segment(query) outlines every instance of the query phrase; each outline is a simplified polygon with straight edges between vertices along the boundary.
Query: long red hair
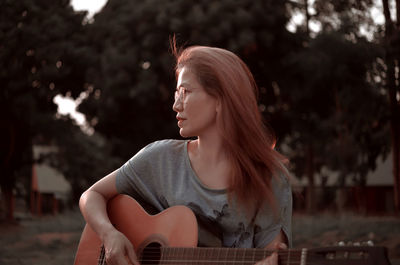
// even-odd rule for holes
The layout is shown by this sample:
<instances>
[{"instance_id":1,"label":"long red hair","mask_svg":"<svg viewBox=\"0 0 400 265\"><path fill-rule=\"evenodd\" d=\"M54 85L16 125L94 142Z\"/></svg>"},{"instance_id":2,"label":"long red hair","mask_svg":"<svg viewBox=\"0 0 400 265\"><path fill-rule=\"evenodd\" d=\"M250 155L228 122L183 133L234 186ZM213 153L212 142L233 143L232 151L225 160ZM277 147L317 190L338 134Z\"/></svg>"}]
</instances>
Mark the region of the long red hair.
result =
<instances>
[{"instance_id":1,"label":"long red hair","mask_svg":"<svg viewBox=\"0 0 400 265\"><path fill-rule=\"evenodd\" d=\"M269 202L274 209L276 204L271 185L272 178L281 175L288 175L285 165L288 160L274 149L276 140L273 133L264 123L257 104L258 88L252 74L246 64L235 54L224 49L204 46L192 46L185 49L178 50L173 43L173 51L176 57L176 74L178 75L182 68L186 67L195 73L200 83L208 94L220 100L221 104L221 110L217 117L217 125L223 140L223 145L226 149L232 166L229 187L229 195L235 195L242 206L251 211L259 207L264 203Z\"/></svg>"}]
</instances>

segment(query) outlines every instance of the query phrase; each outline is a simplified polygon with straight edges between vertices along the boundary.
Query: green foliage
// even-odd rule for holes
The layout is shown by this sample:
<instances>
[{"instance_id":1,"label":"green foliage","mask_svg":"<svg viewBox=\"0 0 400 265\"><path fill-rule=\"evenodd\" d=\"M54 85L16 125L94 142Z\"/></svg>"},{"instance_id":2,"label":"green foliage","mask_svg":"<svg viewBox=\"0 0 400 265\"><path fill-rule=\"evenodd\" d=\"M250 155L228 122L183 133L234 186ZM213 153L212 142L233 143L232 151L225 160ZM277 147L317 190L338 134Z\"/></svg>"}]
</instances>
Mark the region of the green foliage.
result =
<instances>
[{"instance_id":1,"label":"green foliage","mask_svg":"<svg viewBox=\"0 0 400 265\"><path fill-rule=\"evenodd\" d=\"M364 183L367 172L375 167L376 156L388 153L387 129L384 125L387 112L385 100L376 77L381 75L379 59L383 54L380 47L367 41L359 32L359 26L371 26L371 18L366 11L371 7L371 1L316 1L314 5L317 11L312 20L321 22L322 32L312 39L301 31L295 34L288 32L285 28L290 15L288 11L301 7L285 1L234 1L230 0L189 2L181 0L171 1L115 1L111 0L95 18L88 32L99 57L97 66L93 67L90 83L94 84L93 91L81 108L94 122L96 131L104 135L112 146L114 155L126 159L151 140L178 136L171 108L174 87L173 72L173 59L168 52L169 38L176 34L179 43L186 45L208 45L226 48L238 54L250 67L260 88L260 106L265 118L276 132L280 144L285 140L292 150L289 155L294 165L294 169L299 177L306 173L307 149L311 148L315 156L312 170L319 172L322 166L341 172L342 176L353 175L357 183Z\"/></svg>"},{"instance_id":2,"label":"green foliage","mask_svg":"<svg viewBox=\"0 0 400 265\"><path fill-rule=\"evenodd\" d=\"M372 6L372 1L314 1L316 12L310 19L321 23L322 31L310 37L301 26L296 34L286 30L291 10L302 9L301 5L292 1L272 0L240 0L198 1L176 0L167 1L153 0L109 0L103 10L94 17L93 23L85 23L85 13L74 12L67 0L12 1L5 0L0 3L0 108L2 119L0 126L0 154L2 175L0 182L2 187L14 187L17 170L32 165L32 144L38 142L51 143L60 147L55 162L75 188L73 197L77 198L83 189L118 166L146 144L157 139L179 137L172 107L174 86L174 60L169 50L169 38L175 35L180 45L209 45L228 49L239 55L249 66L260 88L259 103L265 119L277 133L278 146L284 142L291 148L290 156L297 176L304 176L310 163L310 154L314 155L310 168L318 173L323 166L353 177L357 183L364 183L367 172L375 167L375 161L378 155L387 153L389 149L387 130L388 111L385 93L382 89L386 65L383 60L382 43L377 40L383 36L378 31L373 42L367 41L359 31L360 26L372 27L371 18L367 11ZM89 95L79 107L95 130L94 136L85 135L69 118L56 119L57 108L52 99L58 94L78 97L83 91Z\"/></svg>"},{"instance_id":3,"label":"green foliage","mask_svg":"<svg viewBox=\"0 0 400 265\"><path fill-rule=\"evenodd\" d=\"M78 202L81 193L102 177L109 173L122 164L122 161L117 158L110 155L110 147L101 135L96 133L90 136L82 131L78 126L71 126L73 121L65 117L57 120L54 133L57 135L56 144L58 151L52 155L53 165L60 170L71 184L72 188L73 202Z\"/></svg>"},{"instance_id":4,"label":"green foliage","mask_svg":"<svg viewBox=\"0 0 400 265\"><path fill-rule=\"evenodd\" d=\"M169 37L176 35L179 43L186 45L210 45L229 49L236 53L248 63L262 89L261 104L268 105L275 103L277 99L267 96L272 90L271 82L285 77L278 67L290 48L295 50L297 45L294 36L286 31L285 27L288 17L284 1L250 1L246 0L202 1L191 2L187 1L127 1L109 1L102 11L94 17L94 23L88 27L92 45L98 51L99 61L93 69L90 82L94 85L92 95L79 107L90 119L96 118L95 130L105 135L114 147L113 154L126 159L146 144L156 139L174 137L178 137L172 106L173 94L175 84L173 68L174 59L169 52Z\"/></svg>"},{"instance_id":5,"label":"green foliage","mask_svg":"<svg viewBox=\"0 0 400 265\"><path fill-rule=\"evenodd\" d=\"M365 184L367 172L376 168L376 160L379 155L386 155L389 151L388 126L387 122L388 108L385 95L382 90L380 81L383 73L382 69L378 70L383 53L382 48L360 36L357 30L361 23L366 21L352 20L350 24L348 10L356 8L349 2L345 3L350 5L349 9L344 8L342 2L329 3L320 1L316 1L319 17L324 13L322 24L329 20L327 9L332 8L329 15L342 18L341 22L326 28L314 38L310 38L305 48L300 52L292 56L288 62L289 71L291 75L286 85L291 88L284 97L288 99L291 110L288 118L291 122L293 130L289 138L289 142L292 152L297 177L306 174L307 157L306 150L311 147L314 155L313 168L318 173L323 166L333 171L340 172L341 179L339 185L343 185L345 177L352 176L356 184ZM334 10L340 10L339 16Z\"/></svg>"},{"instance_id":6,"label":"green foliage","mask_svg":"<svg viewBox=\"0 0 400 265\"><path fill-rule=\"evenodd\" d=\"M30 169L33 161L32 152L32 144L40 139L45 139L46 144L50 144L63 132L56 130L57 122L56 115L57 107L52 98L59 94L77 96L82 92L84 85L86 64L90 51L83 47L84 38L82 22L86 13L75 13L68 1L52 1L48 0L36 1L23 0L19 1L11 1L7 0L0 3L0 82L2 87L0 92L1 132L1 156L2 160L1 169L4 173L1 177L1 189L12 189L15 184L18 170L24 167ZM24 176L29 177L29 173Z\"/></svg>"}]
</instances>

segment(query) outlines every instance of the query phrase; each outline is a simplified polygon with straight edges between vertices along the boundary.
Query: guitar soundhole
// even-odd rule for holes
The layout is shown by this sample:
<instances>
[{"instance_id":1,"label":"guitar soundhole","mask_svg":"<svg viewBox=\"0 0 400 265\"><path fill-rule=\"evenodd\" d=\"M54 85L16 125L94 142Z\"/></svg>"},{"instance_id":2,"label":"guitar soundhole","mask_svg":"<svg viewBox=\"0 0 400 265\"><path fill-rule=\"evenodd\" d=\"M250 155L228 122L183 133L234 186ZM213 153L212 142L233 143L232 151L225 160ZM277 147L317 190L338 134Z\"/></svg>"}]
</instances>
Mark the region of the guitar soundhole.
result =
<instances>
[{"instance_id":1,"label":"guitar soundhole","mask_svg":"<svg viewBox=\"0 0 400 265\"><path fill-rule=\"evenodd\" d=\"M141 259L141 264L160 264L161 254L161 244L157 243L158 242L153 242L146 246L142 252Z\"/></svg>"}]
</instances>

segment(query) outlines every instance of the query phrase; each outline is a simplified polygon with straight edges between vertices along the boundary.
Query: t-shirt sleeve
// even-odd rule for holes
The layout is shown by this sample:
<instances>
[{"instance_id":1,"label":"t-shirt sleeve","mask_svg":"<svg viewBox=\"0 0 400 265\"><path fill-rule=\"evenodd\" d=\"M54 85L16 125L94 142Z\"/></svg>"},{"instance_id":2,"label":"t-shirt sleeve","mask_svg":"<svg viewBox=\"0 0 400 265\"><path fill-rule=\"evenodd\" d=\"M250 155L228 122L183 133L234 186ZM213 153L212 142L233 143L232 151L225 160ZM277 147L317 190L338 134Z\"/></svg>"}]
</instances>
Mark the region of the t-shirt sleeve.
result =
<instances>
[{"instance_id":1,"label":"t-shirt sleeve","mask_svg":"<svg viewBox=\"0 0 400 265\"><path fill-rule=\"evenodd\" d=\"M266 207L258 213L255 221L255 225L254 246L257 248L263 248L271 242L278 234L282 230L286 236L288 241L289 247L293 246L292 245L291 222L292 222L292 193L290 185L286 177L282 177L280 181L275 182L275 192L277 208L277 214L274 215L271 209Z\"/></svg>"},{"instance_id":2,"label":"t-shirt sleeve","mask_svg":"<svg viewBox=\"0 0 400 265\"><path fill-rule=\"evenodd\" d=\"M117 192L121 194L126 194L132 197L141 203L147 203L158 209L162 209L162 206L159 200L157 189L160 183L160 175L157 171L158 167L154 165L160 164L156 161L161 160L160 156L164 148L163 143L155 142L148 145L141 150L136 154L117 170L116 183Z\"/></svg>"}]
</instances>

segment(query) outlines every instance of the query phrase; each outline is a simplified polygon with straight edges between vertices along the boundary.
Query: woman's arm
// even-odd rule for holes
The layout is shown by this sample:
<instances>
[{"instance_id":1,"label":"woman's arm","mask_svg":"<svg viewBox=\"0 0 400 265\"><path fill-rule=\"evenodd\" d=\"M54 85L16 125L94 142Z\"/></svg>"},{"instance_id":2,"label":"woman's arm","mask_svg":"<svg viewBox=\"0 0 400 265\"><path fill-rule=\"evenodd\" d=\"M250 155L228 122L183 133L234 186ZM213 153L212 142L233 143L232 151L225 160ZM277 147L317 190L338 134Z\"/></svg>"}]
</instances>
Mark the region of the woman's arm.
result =
<instances>
[{"instance_id":1,"label":"woman's arm","mask_svg":"<svg viewBox=\"0 0 400 265\"><path fill-rule=\"evenodd\" d=\"M82 195L79 202L80 209L86 221L94 231L95 231L102 241L104 245L106 253L106 260L108 265L128 265L128 259L131 264L139 265L137 258L132 245L128 239L113 226L107 214L107 201L118 194L116 187L116 171L114 171L97 182L86 191Z\"/></svg>"}]
</instances>

